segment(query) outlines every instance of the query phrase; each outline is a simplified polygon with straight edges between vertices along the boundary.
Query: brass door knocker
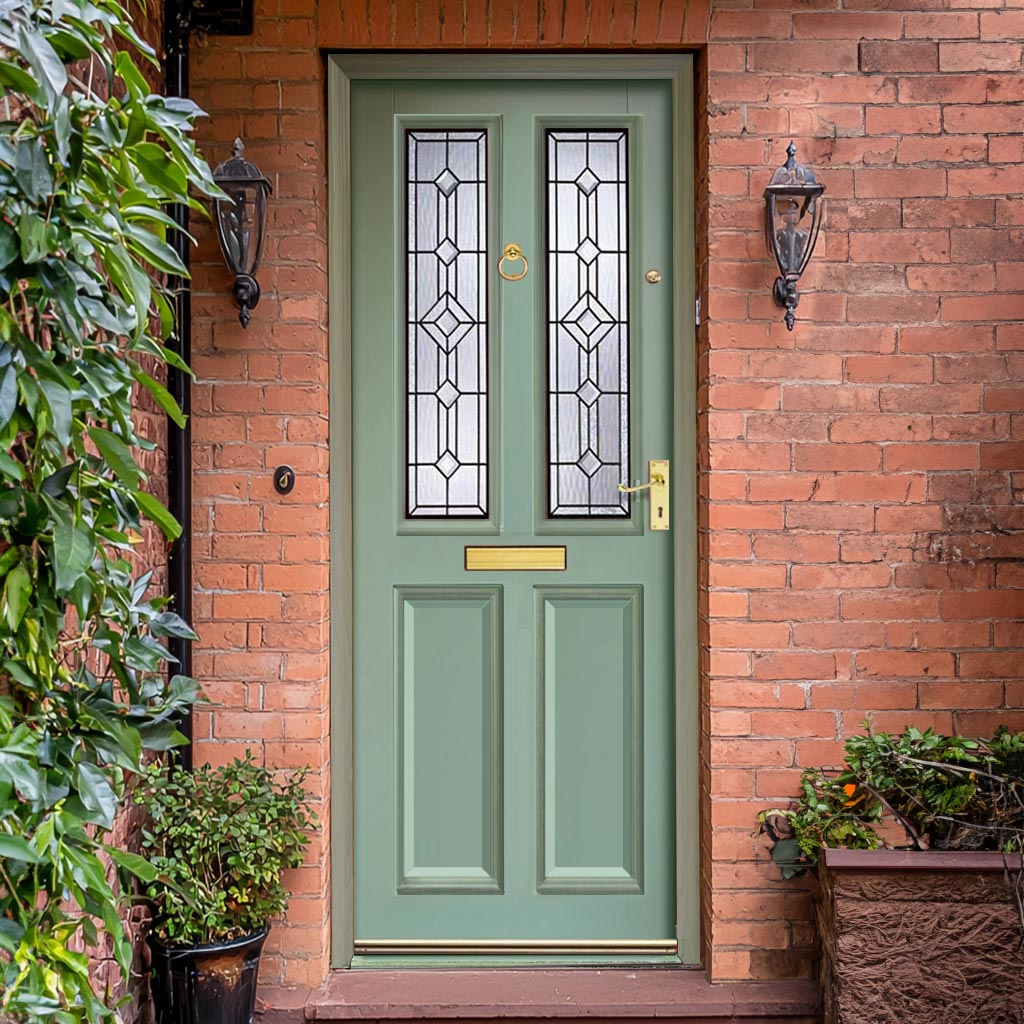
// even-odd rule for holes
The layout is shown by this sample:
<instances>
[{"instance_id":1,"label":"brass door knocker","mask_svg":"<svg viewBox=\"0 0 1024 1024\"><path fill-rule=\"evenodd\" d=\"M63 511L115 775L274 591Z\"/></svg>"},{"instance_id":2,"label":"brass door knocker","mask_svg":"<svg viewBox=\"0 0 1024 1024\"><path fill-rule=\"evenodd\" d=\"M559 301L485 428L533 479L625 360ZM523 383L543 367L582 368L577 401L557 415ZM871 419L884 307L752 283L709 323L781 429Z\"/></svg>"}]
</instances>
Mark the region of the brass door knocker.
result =
<instances>
[{"instance_id":1,"label":"brass door knocker","mask_svg":"<svg viewBox=\"0 0 1024 1024\"><path fill-rule=\"evenodd\" d=\"M514 281L519 280L526 276L528 269L528 262L521 249L517 243L509 243L505 248L501 257L498 262L497 268L500 276L504 279L510 281ZM522 262L522 271L516 274L508 273L504 270L504 263L507 261L513 262L518 260Z\"/></svg>"}]
</instances>

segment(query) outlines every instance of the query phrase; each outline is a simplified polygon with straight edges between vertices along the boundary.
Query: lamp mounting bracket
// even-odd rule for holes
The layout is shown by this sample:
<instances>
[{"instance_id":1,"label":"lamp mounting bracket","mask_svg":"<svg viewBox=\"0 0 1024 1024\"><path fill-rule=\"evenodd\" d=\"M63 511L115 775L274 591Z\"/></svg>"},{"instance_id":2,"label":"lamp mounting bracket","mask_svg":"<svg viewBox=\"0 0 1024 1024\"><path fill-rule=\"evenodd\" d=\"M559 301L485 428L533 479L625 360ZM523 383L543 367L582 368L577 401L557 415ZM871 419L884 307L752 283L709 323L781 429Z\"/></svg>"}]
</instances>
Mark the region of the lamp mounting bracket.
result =
<instances>
[{"instance_id":1,"label":"lamp mounting bracket","mask_svg":"<svg viewBox=\"0 0 1024 1024\"><path fill-rule=\"evenodd\" d=\"M253 31L254 15L254 0L192 0L191 25L192 30L215 35L240 36L251 35Z\"/></svg>"}]
</instances>

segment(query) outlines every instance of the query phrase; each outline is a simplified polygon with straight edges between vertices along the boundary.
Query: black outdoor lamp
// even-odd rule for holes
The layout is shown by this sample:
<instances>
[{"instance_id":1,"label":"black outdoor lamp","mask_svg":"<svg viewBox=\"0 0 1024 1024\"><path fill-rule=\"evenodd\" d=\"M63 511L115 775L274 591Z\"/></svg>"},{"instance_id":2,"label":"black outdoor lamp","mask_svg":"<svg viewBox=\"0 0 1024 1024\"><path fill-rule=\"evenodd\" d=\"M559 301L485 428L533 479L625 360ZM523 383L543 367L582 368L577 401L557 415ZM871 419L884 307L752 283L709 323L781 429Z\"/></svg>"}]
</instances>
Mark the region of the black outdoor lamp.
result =
<instances>
[{"instance_id":1,"label":"black outdoor lamp","mask_svg":"<svg viewBox=\"0 0 1024 1024\"><path fill-rule=\"evenodd\" d=\"M766 203L766 237L769 249L773 253L781 275L774 283L773 296L777 305L786 308L785 320L788 330L792 331L795 320L794 312L799 300L797 283L809 262L820 230L824 203L819 201L826 188L817 182L812 171L796 162L796 145L791 141L787 150L788 158L785 164L776 170L764 192Z\"/></svg>"},{"instance_id":2,"label":"black outdoor lamp","mask_svg":"<svg viewBox=\"0 0 1024 1024\"><path fill-rule=\"evenodd\" d=\"M235 139L232 157L218 165L214 172L214 180L228 198L218 199L215 205L217 231L223 256L228 268L235 278L234 287L236 300L240 309L239 319L244 329L251 319L250 311L258 305L261 290L255 276L260 264L266 224L267 198L272 192L271 183L254 164L244 159L244 145L240 139Z\"/></svg>"}]
</instances>

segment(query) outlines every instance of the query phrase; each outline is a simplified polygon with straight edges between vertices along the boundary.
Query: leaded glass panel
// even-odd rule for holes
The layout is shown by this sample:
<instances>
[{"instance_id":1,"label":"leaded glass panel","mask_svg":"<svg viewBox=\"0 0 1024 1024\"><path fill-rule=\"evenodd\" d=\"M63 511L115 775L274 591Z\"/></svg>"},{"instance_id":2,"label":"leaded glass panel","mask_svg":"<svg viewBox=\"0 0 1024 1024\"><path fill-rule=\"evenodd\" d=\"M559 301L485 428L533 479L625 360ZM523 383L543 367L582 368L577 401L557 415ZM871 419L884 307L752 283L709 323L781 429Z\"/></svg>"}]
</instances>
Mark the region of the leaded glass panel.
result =
<instances>
[{"instance_id":1,"label":"leaded glass panel","mask_svg":"<svg viewBox=\"0 0 1024 1024\"><path fill-rule=\"evenodd\" d=\"M618 491L618 484L629 482L629 340L627 131L548 130L546 144L548 439L548 515L552 517L622 517L630 515L629 496Z\"/></svg>"},{"instance_id":2,"label":"leaded glass panel","mask_svg":"<svg viewBox=\"0 0 1024 1024\"><path fill-rule=\"evenodd\" d=\"M406 276L407 439L406 518L487 518L489 492L487 266L487 133L483 130L410 130L406 132Z\"/></svg>"}]
</instances>

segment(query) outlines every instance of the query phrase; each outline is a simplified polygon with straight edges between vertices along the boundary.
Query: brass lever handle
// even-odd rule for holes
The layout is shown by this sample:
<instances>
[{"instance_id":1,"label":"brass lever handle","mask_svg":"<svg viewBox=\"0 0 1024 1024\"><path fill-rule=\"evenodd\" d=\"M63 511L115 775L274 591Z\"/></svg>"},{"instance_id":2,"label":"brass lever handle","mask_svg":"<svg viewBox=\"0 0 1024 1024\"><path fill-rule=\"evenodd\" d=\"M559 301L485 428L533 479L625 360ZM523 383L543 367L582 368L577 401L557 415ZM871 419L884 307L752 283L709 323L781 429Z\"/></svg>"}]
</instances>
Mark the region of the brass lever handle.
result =
<instances>
[{"instance_id":1,"label":"brass lever handle","mask_svg":"<svg viewBox=\"0 0 1024 1024\"><path fill-rule=\"evenodd\" d=\"M653 531L667 531L670 527L670 462L665 459L655 459L648 462L648 483L633 487L619 483L618 490L622 493L634 493L649 490L649 528Z\"/></svg>"},{"instance_id":2,"label":"brass lever handle","mask_svg":"<svg viewBox=\"0 0 1024 1024\"><path fill-rule=\"evenodd\" d=\"M628 486L621 484L618 485L619 492L626 493L633 493L649 489L653 487L665 485L665 478L663 474L659 473L652 473L649 482L645 484L633 487Z\"/></svg>"}]
</instances>

